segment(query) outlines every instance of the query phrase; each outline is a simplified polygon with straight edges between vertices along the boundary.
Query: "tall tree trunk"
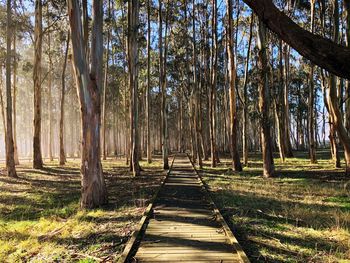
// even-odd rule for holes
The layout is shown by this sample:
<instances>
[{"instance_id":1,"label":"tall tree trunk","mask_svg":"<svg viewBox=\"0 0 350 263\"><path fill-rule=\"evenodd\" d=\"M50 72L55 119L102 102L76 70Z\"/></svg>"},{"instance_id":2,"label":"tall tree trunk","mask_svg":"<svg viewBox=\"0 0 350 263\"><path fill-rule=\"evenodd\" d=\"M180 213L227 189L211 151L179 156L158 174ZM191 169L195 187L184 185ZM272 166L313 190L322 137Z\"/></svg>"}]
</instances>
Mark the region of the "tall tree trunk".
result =
<instances>
[{"instance_id":1,"label":"tall tree trunk","mask_svg":"<svg viewBox=\"0 0 350 263\"><path fill-rule=\"evenodd\" d=\"M341 168L340 158L337 140L336 131L336 126L335 128L333 117L331 113L330 115L330 101L329 92L327 92L327 91L324 78L323 77L322 83L321 81L324 94L324 99L325 105L329 114L329 137L331 152L332 159L334 163L336 168ZM330 81L329 86L334 85L336 85L333 83L332 85L331 81L335 82L331 78Z\"/></svg>"},{"instance_id":2,"label":"tall tree trunk","mask_svg":"<svg viewBox=\"0 0 350 263\"><path fill-rule=\"evenodd\" d=\"M103 105L102 114L102 148L103 160L107 159L106 138L106 99L108 83L108 78L109 62L110 50L109 52L110 46L110 41L111 29L109 28L108 27L107 38L106 60L105 65L104 84L103 95L103 102L102 107ZM109 0L108 3L108 14L109 20L111 17L111 1Z\"/></svg>"},{"instance_id":3,"label":"tall tree trunk","mask_svg":"<svg viewBox=\"0 0 350 263\"><path fill-rule=\"evenodd\" d=\"M258 32L258 46L259 50L258 61L259 74L260 76L258 85L259 89L259 109L261 116L260 122L261 120L262 133L261 144L263 156L263 177L272 177L274 174L274 164L271 139L270 128L271 121L269 117L269 104L270 96L268 84L268 71L267 66L268 64L266 50L266 28L260 19L259 21Z\"/></svg>"},{"instance_id":4,"label":"tall tree trunk","mask_svg":"<svg viewBox=\"0 0 350 263\"><path fill-rule=\"evenodd\" d=\"M160 134L159 132L160 138L160 149L162 152L162 158L163 156L163 140L164 142L163 135L163 127L164 123L163 122L163 95L162 91L163 87L163 69L164 71L163 62L163 16L162 11L163 13L162 6L162 1L164 0L159 0L158 3L158 39L159 59L159 93L161 94L160 107ZM164 165L164 159L163 161L163 167Z\"/></svg>"},{"instance_id":5,"label":"tall tree trunk","mask_svg":"<svg viewBox=\"0 0 350 263\"><path fill-rule=\"evenodd\" d=\"M330 113L332 116L332 121L333 121L338 134L339 138L343 145L344 149L345 160L346 166L346 173L349 174L350 172L350 137L345 127L344 127L342 114L340 110L339 103L339 97L337 96L342 96L342 94L338 94L336 83L334 79L331 83L328 96L329 98L328 104L329 102ZM338 1L334 0L333 15L334 24L333 29L333 41L337 43L339 42L339 10Z\"/></svg>"},{"instance_id":6,"label":"tall tree trunk","mask_svg":"<svg viewBox=\"0 0 350 263\"><path fill-rule=\"evenodd\" d=\"M345 105L345 127L348 132L348 135L350 135L350 81L348 80L346 80L345 97L346 98ZM346 17L346 46L349 47L350 47L350 0L344 0L344 4Z\"/></svg>"},{"instance_id":7,"label":"tall tree trunk","mask_svg":"<svg viewBox=\"0 0 350 263\"><path fill-rule=\"evenodd\" d=\"M217 0L212 0L213 11L212 20L212 39L213 43L212 48L212 56L211 54L212 59L211 80L209 100L210 124L210 133L211 155L211 166L215 168L218 161L218 157L216 141L216 88L217 81L218 53L217 48L218 44L217 35Z\"/></svg>"},{"instance_id":8,"label":"tall tree trunk","mask_svg":"<svg viewBox=\"0 0 350 263\"><path fill-rule=\"evenodd\" d=\"M82 124L82 132L81 167L82 187L81 208L95 208L108 202L106 185L104 179L100 157L100 126L101 122L100 95L102 84L103 39L102 31L103 29L103 17L102 0L94 0L92 5L93 11L93 24L91 50L91 68L89 71L89 65L86 54L86 50L81 48L84 44L83 32L80 9L78 0L68 0L68 12L72 37L72 46L75 76L76 84L80 101Z\"/></svg>"},{"instance_id":9,"label":"tall tree trunk","mask_svg":"<svg viewBox=\"0 0 350 263\"><path fill-rule=\"evenodd\" d=\"M197 155L196 151L194 135L193 118L193 108L191 92L191 85L190 58L189 59L190 54L189 45L186 45L186 55L185 59L186 63L186 82L187 92L185 97L188 107L188 113L189 139L190 141L191 153L192 160L195 164ZM188 25L187 12L188 11L187 4L187 0L184 3L183 7L184 7L185 32L188 32L187 25Z\"/></svg>"},{"instance_id":10,"label":"tall tree trunk","mask_svg":"<svg viewBox=\"0 0 350 263\"><path fill-rule=\"evenodd\" d=\"M169 169L168 157L170 144L169 143L168 119L168 108L169 106L167 100L167 88L168 84L167 79L167 66L168 50L168 46L170 35L168 36L169 15L170 7L171 2L167 1L166 15L165 28L164 49L163 68L163 81L162 83L164 88L162 90L162 94L163 116L163 150L163 168L165 169Z\"/></svg>"},{"instance_id":11,"label":"tall tree trunk","mask_svg":"<svg viewBox=\"0 0 350 263\"><path fill-rule=\"evenodd\" d=\"M124 23L122 23L122 39L124 50L124 57L123 70L124 76L123 80L124 86L124 118L125 122L124 123L125 127L124 131L125 157L126 165L129 165L130 149L130 144L129 146L130 140L128 134L131 134L131 131L129 131L130 126L128 120L130 121L130 118L126 117L128 116L128 112L130 109L130 105L128 105L129 100L127 98L128 76L126 66L128 62L129 58L128 57L128 40L126 36L127 34L124 25ZM123 21L124 19L124 3L121 8L122 18Z\"/></svg>"},{"instance_id":12,"label":"tall tree trunk","mask_svg":"<svg viewBox=\"0 0 350 263\"><path fill-rule=\"evenodd\" d=\"M199 62L199 69L200 69L198 73L199 85L198 99L199 101L197 105L198 109L198 123L199 133L200 139L199 137L200 143L201 153L204 160L208 160L207 151L207 145L205 135L205 121L206 119L202 110L202 105L203 103L202 98L203 90L205 86L205 77L204 68L205 60L204 62L205 57L204 53L205 45L204 41L205 37L204 36L206 29L204 29L204 23L201 23L200 29L201 35L201 41L199 55L200 53Z\"/></svg>"},{"instance_id":13,"label":"tall tree trunk","mask_svg":"<svg viewBox=\"0 0 350 263\"><path fill-rule=\"evenodd\" d=\"M227 5L228 27L227 29L228 39L227 51L228 49L228 60L229 80L229 84L230 90L229 88L230 106L230 129L231 145L231 149L233 169L236 171L242 171L242 166L240 160L237 143L237 124L236 91L236 77L237 75L235 65L234 51L232 23L232 0L226 0Z\"/></svg>"},{"instance_id":14,"label":"tall tree trunk","mask_svg":"<svg viewBox=\"0 0 350 263\"><path fill-rule=\"evenodd\" d=\"M184 129L184 125L183 108L183 91L181 87L181 90L179 100L179 152L182 153L184 152L184 133L183 135Z\"/></svg>"},{"instance_id":15,"label":"tall tree trunk","mask_svg":"<svg viewBox=\"0 0 350 263\"><path fill-rule=\"evenodd\" d=\"M200 87L199 88L199 102L197 106L200 108L198 109L199 115L198 117L199 121L199 126L200 138L201 148L204 161L209 159L208 154L205 128L206 126L206 114L202 111L202 107L203 101L202 99L203 89L205 93L206 91L206 73L205 48L206 50L205 35L207 30L208 29L204 27L204 23L202 21L200 31L201 31L201 35L200 56L200 60L199 83Z\"/></svg>"},{"instance_id":16,"label":"tall tree trunk","mask_svg":"<svg viewBox=\"0 0 350 263\"><path fill-rule=\"evenodd\" d=\"M335 79L336 78L329 78L327 83L325 75L323 70L321 70L321 85L323 93L325 107L326 107L328 113L329 125L329 137L330 147L332 159L334 163L336 168L340 168L341 167L340 158L337 140L336 129L332 116L330 112L330 101L329 92L328 90L331 85L337 85L334 83Z\"/></svg>"},{"instance_id":17,"label":"tall tree trunk","mask_svg":"<svg viewBox=\"0 0 350 263\"><path fill-rule=\"evenodd\" d=\"M283 131L284 127L282 124L283 118L281 118L280 114L279 114L281 110L281 105L278 105L276 101L277 99L278 101L279 97L274 99L274 106L275 116L277 131L277 139L280 156L281 162L284 162L285 160L285 147L283 139L284 134ZM279 96L278 93L277 96Z\"/></svg>"},{"instance_id":18,"label":"tall tree trunk","mask_svg":"<svg viewBox=\"0 0 350 263\"><path fill-rule=\"evenodd\" d=\"M13 132L14 150L14 154L15 164L19 166L19 159L17 145L17 119L16 121L17 113L16 105L17 95L17 62L16 49L17 49L16 45L17 41L16 30L16 23L14 23L13 34L13 53L14 57L13 66ZM16 13L16 0L14 0L13 3L13 9Z\"/></svg>"},{"instance_id":19,"label":"tall tree trunk","mask_svg":"<svg viewBox=\"0 0 350 263\"><path fill-rule=\"evenodd\" d=\"M283 104L285 108L284 109L284 118L285 132L284 136L285 152L286 157L291 158L295 155L293 155L290 133L291 134L289 111L289 86L290 64L289 60L290 54L290 48L288 45L284 44L283 50L284 60L285 65L284 68L284 102Z\"/></svg>"},{"instance_id":20,"label":"tall tree trunk","mask_svg":"<svg viewBox=\"0 0 350 263\"><path fill-rule=\"evenodd\" d=\"M315 65L311 64L310 69L309 89L308 106L308 133L309 147L309 151L310 161L312 164L317 163L316 156L316 151L314 133L314 91L315 87L314 86L314 66ZM314 33L315 8L315 0L311 0L311 32Z\"/></svg>"},{"instance_id":21,"label":"tall tree trunk","mask_svg":"<svg viewBox=\"0 0 350 263\"><path fill-rule=\"evenodd\" d=\"M138 106L138 39L139 17L139 0L129 0L128 5L128 49L129 71L130 98L130 120L131 124L130 126L131 136L130 140L131 152L131 166L134 176L138 176L141 169L139 165L139 139L138 118L139 120L138 111L139 111Z\"/></svg>"},{"instance_id":22,"label":"tall tree trunk","mask_svg":"<svg viewBox=\"0 0 350 263\"><path fill-rule=\"evenodd\" d=\"M166 64L166 57L163 57L163 34L162 5L162 1L160 0L159 3L159 68L160 75L159 78L159 86L161 89L161 131L162 129L161 137L162 151L163 165L163 169L169 169L168 158L167 130L167 120L166 107L167 109L166 102L166 74L165 70ZM166 21L165 30L165 37L167 37L168 17L168 6L167 9ZM165 50L167 47L167 43L165 43ZM164 41L167 42L167 40Z\"/></svg>"},{"instance_id":23,"label":"tall tree trunk","mask_svg":"<svg viewBox=\"0 0 350 263\"><path fill-rule=\"evenodd\" d=\"M42 27L42 0L35 0L35 17L34 40L35 49L34 60L34 68L33 72L34 88L34 124L33 147L33 168L37 169L41 169L43 167L43 163L41 149L41 84L42 80L41 75L41 69L42 47L42 34L43 36Z\"/></svg>"},{"instance_id":24,"label":"tall tree trunk","mask_svg":"<svg viewBox=\"0 0 350 263\"><path fill-rule=\"evenodd\" d=\"M303 114L302 110L303 106L303 102L301 98L302 97L301 92L301 85L300 83L297 87L297 94L298 98L297 103L298 101L297 112L296 120L297 124L297 150L304 150L305 148L305 144L303 128Z\"/></svg>"},{"instance_id":25,"label":"tall tree trunk","mask_svg":"<svg viewBox=\"0 0 350 263\"><path fill-rule=\"evenodd\" d=\"M6 128L6 123L5 108L3 94L3 68L4 67L0 66L0 97L1 111L2 121L4 133L4 138L5 148L7 148L7 141ZM6 93L6 88L5 91Z\"/></svg>"},{"instance_id":26,"label":"tall tree trunk","mask_svg":"<svg viewBox=\"0 0 350 263\"><path fill-rule=\"evenodd\" d=\"M13 134L12 125L12 107L11 84L11 60L12 60L11 56L12 52L11 51L12 29L11 30L12 21L11 0L7 0L7 24L6 29L7 35L6 44L7 42L6 51L6 98L7 102L6 107L6 120L7 125L6 132L6 160L7 176L16 178L17 176L15 165L14 150Z\"/></svg>"},{"instance_id":27,"label":"tall tree trunk","mask_svg":"<svg viewBox=\"0 0 350 263\"><path fill-rule=\"evenodd\" d=\"M193 11L192 16L192 35L193 57L193 87L194 105L191 107L194 107L194 118L195 142L196 152L200 169L201 169L203 165L202 162L202 152L200 148L201 141L200 140L201 136L200 131L199 107L200 101L200 96L199 87L197 79L197 59L196 38L196 34L195 17L196 13L195 0L193 0L192 3L192 7Z\"/></svg>"},{"instance_id":28,"label":"tall tree trunk","mask_svg":"<svg viewBox=\"0 0 350 263\"><path fill-rule=\"evenodd\" d=\"M86 54L86 59L89 60L89 25L88 6L88 0L82 0L82 14L83 32L83 46L85 49Z\"/></svg>"},{"instance_id":29,"label":"tall tree trunk","mask_svg":"<svg viewBox=\"0 0 350 263\"><path fill-rule=\"evenodd\" d=\"M252 13L250 20L249 38L248 43L247 53L245 63L244 79L243 90L244 101L243 110L243 132L242 130L243 136L243 162L246 167L248 164L248 111L248 92L247 88L248 84L248 79L249 61L250 57L251 45L253 33L252 31L254 22L254 14Z\"/></svg>"},{"instance_id":30,"label":"tall tree trunk","mask_svg":"<svg viewBox=\"0 0 350 263\"><path fill-rule=\"evenodd\" d=\"M66 161L65 151L64 142L64 117L65 113L64 109L65 99L65 75L67 62L69 46L70 38L70 32L67 33L67 38L65 54L61 78L61 83L62 87L61 92L60 113L59 136L59 163L60 165L64 165Z\"/></svg>"},{"instance_id":31,"label":"tall tree trunk","mask_svg":"<svg viewBox=\"0 0 350 263\"><path fill-rule=\"evenodd\" d=\"M278 80L279 82L276 88L277 90L275 95L274 102L275 117L277 129L277 139L280 156L281 161L284 162L285 160L286 155L286 151L285 136L286 138L285 129L285 122L284 124L285 117L286 111L285 113L284 96L284 88L283 69L282 56L283 58L282 49L282 41L279 41L279 69ZM272 84L273 82L273 76L272 78Z\"/></svg>"},{"instance_id":32,"label":"tall tree trunk","mask_svg":"<svg viewBox=\"0 0 350 263\"><path fill-rule=\"evenodd\" d=\"M48 81L48 103L49 123L49 133L48 140L49 140L48 144L49 150L49 157L50 161L53 161L53 143L52 145L53 137L52 109L52 73L53 67L52 63L51 44L51 35L49 31L48 36L48 56L49 62ZM49 22L49 17L48 20Z\"/></svg>"},{"instance_id":33,"label":"tall tree trunk","mask_svg":"<svg viewBox=\"0 0 350 263\"><path fill-rule=\"evenodd\" d=\"M151 5L150 0L147 0L147 78L146 99L146 133L147 139L146 137L147 153L147 162L150 163L152 162L151 141L150 132L151 134L150 125L150 96L151 82L150 84L151 78L150 79L151 69L151 16Z\"/></svg>"}]
</instances>

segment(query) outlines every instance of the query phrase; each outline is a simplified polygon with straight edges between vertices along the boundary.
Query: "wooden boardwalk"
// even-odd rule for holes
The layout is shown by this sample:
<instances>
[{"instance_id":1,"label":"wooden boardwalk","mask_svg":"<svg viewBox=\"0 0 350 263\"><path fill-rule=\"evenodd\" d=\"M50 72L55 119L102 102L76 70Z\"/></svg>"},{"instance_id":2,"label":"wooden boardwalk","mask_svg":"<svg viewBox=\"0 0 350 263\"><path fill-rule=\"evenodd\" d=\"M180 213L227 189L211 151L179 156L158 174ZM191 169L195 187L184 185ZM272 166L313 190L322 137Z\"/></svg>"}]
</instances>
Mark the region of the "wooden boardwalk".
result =
<instances>
[{"instance_id":1,"label":"wooden boardwalk","mask_svg":"<svg viewBox=\"0 0 350 263\"><path fill-rule=\"evenodd\" d=\"M160 191L153 205L151 216L144 224L143 229L146 229L137 243L132 256L125 262L228 262L249 262L234 236L228 228L222 217L209 196L196 172L193 168L188 158L184 155L180 155L175 158L172 169Z\"/></svg>"}]
</instances>

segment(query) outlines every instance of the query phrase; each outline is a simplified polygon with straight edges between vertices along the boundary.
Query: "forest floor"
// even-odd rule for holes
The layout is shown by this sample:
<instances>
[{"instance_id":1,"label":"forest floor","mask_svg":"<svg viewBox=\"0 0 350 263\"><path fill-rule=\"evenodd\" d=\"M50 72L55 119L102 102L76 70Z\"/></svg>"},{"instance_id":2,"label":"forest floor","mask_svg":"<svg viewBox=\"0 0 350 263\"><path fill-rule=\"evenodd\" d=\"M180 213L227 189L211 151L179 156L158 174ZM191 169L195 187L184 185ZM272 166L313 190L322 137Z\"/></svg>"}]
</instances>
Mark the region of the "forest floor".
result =
<instances>
[{"instance_id":1,"label":"forest floor","mask_svg":"<svg viewBox=\"0 0 350 263\"><path fill-rule=\"evenodd\" d=\"M136 226L165 173L161 169L160 159L155 159L153 163L149 165L145 162L140 163L145 170L142 176L135 178L130 174L124 160L118 159L110 159L103 162L103 166L107 184L109 197L109 205L100 209L89 211L83 211L79 210L80 187L79 160L68 162L66 166L60 167L57 162L46 163L44 170L35 170L31 168L31 164L21 164L18 168L19 179L11 179L1 174L0 179L0 262L53 262L98 262L104 260L108 262L115 262L118 258L131 234Z\"/></svg>"},{"instance_id":2,"label":"forest floor","mask_svg":"<svg viewBox=\"0 0 350 263\"><path fill-rule=\"evenodd\" d=\"M350 254L350 189L349 177L344 177L344 169L334 169L328 151L318 152L318 164L310 165L306 153L295 153L296 157L288 159L282 165L276 157L276 178L266 179L261 178L262 170L261 155L250 155L249 166L240 173L233 173L230 168L231 160L223 158L217 168L210 168L210 163L205 161L205 167L201 172L205 181L209 185L215 200L244 250L252 262L349 262ZM103 208L90 211L79 210L80 187L79 160L69 162L65 167L61 167L55 162L48 163L43 170L33 170L30 163L20 165L18 169L19 179L11 179L0 173L0 262L56 262L95 262L104 261L115 262L118 258L131 234L141 217L151 197L165 174L161 168L161 161L159 157L150 166L142 161L141 165L145 170L142 177L134 178L130 175L124 159L111 159L104 161L103 165L109 193L110 204Z\"/></svg>"},{"instance_id":3,"label":"forest floor","mask_svg":"<svg viewBox=\"0 0 350 263\"><path fill-rule=\"evenodd\" d=\"M210 168L210 163L206 161L202 174L212 193L213 197L243 248L252 262L350 262L350 178L345 176L344 169L335 169L330 158L328 151L318 152L318 163L313 165L310 164L306 153L296 152L294 158L289 158L283 165L276 157L276 178L266 179L261 178L262 170L261 155L251 155L249 161L249 165L240 173L232 173L230 159L222 159L217 168Z\"/></svg>"}]
</instances>

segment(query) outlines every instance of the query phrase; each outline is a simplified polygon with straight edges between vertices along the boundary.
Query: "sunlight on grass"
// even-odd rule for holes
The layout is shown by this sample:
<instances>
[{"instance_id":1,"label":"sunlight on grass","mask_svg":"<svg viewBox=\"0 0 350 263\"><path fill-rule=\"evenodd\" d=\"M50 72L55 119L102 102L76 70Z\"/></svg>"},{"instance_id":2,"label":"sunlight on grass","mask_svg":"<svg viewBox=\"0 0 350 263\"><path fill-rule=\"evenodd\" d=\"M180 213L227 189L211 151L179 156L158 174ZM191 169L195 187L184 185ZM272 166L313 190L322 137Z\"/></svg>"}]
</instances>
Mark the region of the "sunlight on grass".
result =
<instances>
[{"instance_id":1,"label":"sunlight on grass","mask_svg":"<svg viewBox=\"0 0 350 263\"><path fill-rule=\"evenodd\" d=\"M89 211L79 210L80 186L79 161L71 161L64 167L57 166L57 162L48 162L43 170L32 170L29 165L21 165L18 169L20 179L11 179L0 175L0 262L27 262L30 258L31 262L95 262L96 258L116 261L142 215L147 204L158 186L164 174L154 168L161 167L159 160L155 160L150 167L145 167L144 177L136 178L130 175L124 159L110 159L103 162L104 172L106 176L110 199L110 204L106 207ZM137 200L142 199L142 203Z\"/></svg>"},{"instance_id":2,"label":"sunlight on grass","mask_svg":"<svg viewBox=\"0 0 350 263\"><path fill-rule=\"evenodd\" d=\"M344 186L348 179L344 177L343 170L333 168L333 164L326 158L321 158L316 165L310 165L305 155L298 153L298 158L287 159L283 164L276 158L276 178L266 180L261 177L262 172L260 156L252 155L250 164L240 173L233 173L231 167L231 161L227 159L221 159L221 163L215 168L210 168L208 162L202 173L205 181L211 189L214 199L221 209L224 216L230 223L242 246L250 258L252 262L346 262L350 257L350 211L349 207L350 199L350 193Z\"/></svg>"}]
</instances>

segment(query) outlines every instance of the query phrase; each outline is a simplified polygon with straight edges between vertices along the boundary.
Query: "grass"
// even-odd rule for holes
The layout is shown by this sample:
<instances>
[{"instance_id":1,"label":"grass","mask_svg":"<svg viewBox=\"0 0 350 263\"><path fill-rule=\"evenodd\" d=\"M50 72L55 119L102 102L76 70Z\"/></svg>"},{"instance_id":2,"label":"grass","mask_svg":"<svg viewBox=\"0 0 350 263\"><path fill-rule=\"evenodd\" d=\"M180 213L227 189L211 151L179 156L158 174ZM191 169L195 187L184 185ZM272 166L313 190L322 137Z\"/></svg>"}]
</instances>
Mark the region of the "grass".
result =
<instances>
[{"instance_id":1,"label":"grass","mask_svg":"<svg viewBox=\"0 0 350 263\"><path fill-rule=\"evenodd\" d=\"M318 163L310 165L305 153L297 152L295 158L288 159L283 164L276 156L276 178L262 179L261 156L256 154L249 155L249 165L240 173L233 173L229 159L223 158L217 168L210 168L209 162L205 162L205 167L201 172L212 193L213 197L243 248L252 262L350 262L350 205L349 178L345 176L343 170L334 168L327 151L318 152ZM110 159L103 162L105 176L109 193L110 205L91 211L79 210L80 186L79 161L70 161L65 167L61 167L55 162L48 163L43 170L32 170L29 164L23 164L18 167L19 179L10 179L0 174L0 262L97 262L101 260L116 262L118 258L164 174L161 168L161 161L158 157L150 166L144 161L140 163L144 169L143 176L135 178L130 175L123 159Z\"/></svg>"},{"instance_id":2,"label":"grass","mask_svg":"<svg viewBox=\"0 0 350 263\"><path fill-rule=\"evenodd\" d=\"M161 169L160 159L156 159L150 167L145 166L142 176L135 178L130 175L124 160L109 160L103 163L104 171L107 184L110 204L105 207L90 211L79 210L80 186L79 161L71 161L64 167L58 166L57 162L47 163L43 170L37 170L31 169L29 163L18 166L19 179L12 179L0 174L0 262L52 262L96 262L101 260L116 261L144 211L150 199L157 188L164 174Z\"/></svg>"},{"instance_id":3,"label":"grass","mask_svg":"<svg viewBox=\"0 0 350 263\"><path fill-rule=\"evenodd\" d=\"M297 153L295 158L288 159L283 164L276 158L276 178L262 179L261 157L257 155L250 156L250 164L240 173L233 173L230 167L231 162L227 159L222 159L217 168L210 168L208 161L202 172L205 181L211 189L214 199L233 230L243 248L252 262L350 262L350 191L346 186L349 178L345 176L343 170L333 168L333 164L329 161L330 157L326 151L318 153L319 160L317 164L310 165L305 153Z\"/></svg>"}]
</instances>

